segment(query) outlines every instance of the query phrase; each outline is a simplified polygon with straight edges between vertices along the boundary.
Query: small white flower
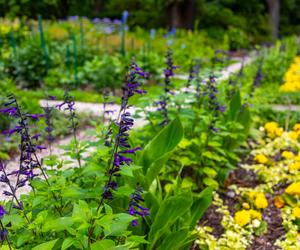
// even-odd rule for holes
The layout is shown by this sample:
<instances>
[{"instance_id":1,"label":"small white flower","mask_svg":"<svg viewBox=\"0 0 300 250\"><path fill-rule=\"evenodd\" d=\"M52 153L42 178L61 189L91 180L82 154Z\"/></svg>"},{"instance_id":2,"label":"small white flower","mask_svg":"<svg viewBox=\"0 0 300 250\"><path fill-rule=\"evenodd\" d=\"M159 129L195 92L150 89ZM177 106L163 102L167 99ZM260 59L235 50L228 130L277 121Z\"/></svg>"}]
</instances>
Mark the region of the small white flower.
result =
<instances>
[{"instance_id":1,"label":"small white flower","mask_svg":"<svg viewBox=\"0 0 300 250\"><path fill-rule=\"evenodd\" d=\"M258 228L259 227L261 223L258 219L254 219L252 223L252 224L254 228Z\"/></svg>"}]
</instances>

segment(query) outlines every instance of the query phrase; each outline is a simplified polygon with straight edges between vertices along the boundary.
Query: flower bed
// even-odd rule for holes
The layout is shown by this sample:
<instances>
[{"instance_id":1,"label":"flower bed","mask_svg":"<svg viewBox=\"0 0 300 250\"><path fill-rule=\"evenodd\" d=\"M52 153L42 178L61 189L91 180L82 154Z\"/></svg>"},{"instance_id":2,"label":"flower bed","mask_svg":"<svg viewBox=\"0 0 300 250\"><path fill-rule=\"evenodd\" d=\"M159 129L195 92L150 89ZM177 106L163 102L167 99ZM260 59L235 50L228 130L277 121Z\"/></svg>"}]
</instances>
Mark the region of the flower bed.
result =
<instances>
[{"instance_id":1,"label":"flower bed","mask_svg":"<svg viewBox=\"0 0 300 250\"><path fill-rule=\"evenodd\" d=\"M200 249L258 249L258 247L266 247L262 249L300 249L300 243L299 231L300 227L300 203L299 199L300 191L300 179L299 175L300 165L300 145L298 141L300 133L300 124L296 124L291 131L284 131L276 122L269 122L261 129L261 136L253 146L254 147L246 161L232 175L228 180L229 184L224 193L220 191L215 193L213 203L216 207L215 211L222 215L221 223L224 232L216 237L212 234L215 228L210 226L206 226L207 222L204 217L197 228L198 238L196 242ZM237 179L233 176L238 176L238 172L244 171L243 179ZM255 173L255 178L251 178L251 174Z\"/></svg>"}]
</instances>

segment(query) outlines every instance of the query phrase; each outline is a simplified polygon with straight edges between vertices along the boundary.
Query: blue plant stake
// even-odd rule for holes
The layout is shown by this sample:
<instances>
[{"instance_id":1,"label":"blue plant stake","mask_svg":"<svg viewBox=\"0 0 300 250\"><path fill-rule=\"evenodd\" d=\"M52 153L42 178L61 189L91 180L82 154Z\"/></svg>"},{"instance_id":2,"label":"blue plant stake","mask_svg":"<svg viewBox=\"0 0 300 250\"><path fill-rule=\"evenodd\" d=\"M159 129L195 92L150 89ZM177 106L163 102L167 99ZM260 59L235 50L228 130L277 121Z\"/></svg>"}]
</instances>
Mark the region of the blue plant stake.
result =
<instances>
[{"instance_id":1,"label":"blue plant stake","mask_svg":"<svg viewBox=\"0 0 300 250\"><path fill-rule=\"evenodd\" d=\"M126 11L123 11L122 15L122 19L121 34L121 45L120 52L122 56L125 56L126 55L125 46L125 39L126 27L126 23L129 15L128 11L124 10Z\"/></svg>"}]
</instances>

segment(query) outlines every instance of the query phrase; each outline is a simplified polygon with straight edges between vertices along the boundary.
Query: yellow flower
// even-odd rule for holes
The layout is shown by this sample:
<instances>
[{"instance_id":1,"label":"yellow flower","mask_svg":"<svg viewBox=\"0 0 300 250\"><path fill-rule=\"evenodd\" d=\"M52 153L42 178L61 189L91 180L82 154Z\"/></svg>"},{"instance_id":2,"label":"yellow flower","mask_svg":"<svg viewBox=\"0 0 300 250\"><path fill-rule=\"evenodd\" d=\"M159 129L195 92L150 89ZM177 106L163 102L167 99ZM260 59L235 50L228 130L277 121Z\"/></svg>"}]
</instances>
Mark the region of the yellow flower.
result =
<instances>
[{"instance_id":1,"label":"yellow flower","mask_svg":"<svg viewBox=\"0 0 300 250\"><path fill-rule=\"evenodd\" d=\"M236 212L234 218L235 222L242 227L249 223L251 219L251 215L250 215L249 211L245 210L241 210L241 211Z\"/></svg>"},{"instance_id":2,"label":"yellow flower","mask_svg":"<svg viewBox=\"0 0 300 250\"><path fill-rule=\"evenodd\" d=\"M300 182L296 182L291 184L285 189L285 191L286 193L292 195L300 195Z\"/></svg>"},{"instance_id":3,"label":"yellow flower","mask_svg":"<svg viewBox=\"0 0 300 250\"><path fill-rule=\"evenodd\" d=\"M278 208L282 208L284 205L284 200L281 198L283 197L277 196L274 198L274 205Z\"/></svg>"},{"instance_id":4,"label":"yellow flower","mask_svg":"<svg viewBox=\"0 0 300 250\"><path fill-rule=\"evenodd\" d=\"M255 191L251 191L247 193L249 194L248 195L251 200L254 200L256 196L257 196L259 192Z\"/></svg>"},{"instance_id":5,"label":"yellow flower","mask_svg":"<svg viewBox=\"0 0 300 250\"><path fill-rule=\"evenodd\" d=\"M300 124L298 123L294 125L293 130L297 132L300 132Z\"/></svg>"},{"instance_id":6,"label":"yellow flower","mask_svg":"<svg viewBox=\"0 0 300 250\"><path fill-rule=\"evenodd\" d=\"M268 158L263 154L259 154L255 156L254 159L256 161L261 164L264 164L268 162Z\"/></svg>"},{"instance_id":7,"label":"yellow flower","mask_svg":"<svg viewBox=\"0 0 300 250\"><path fill-rule=\"evenodd\" d=\"M279 127L278 128L278 123L274 122L269 122L265 124L264 128L268 136L268 137L273 138L279 136L281 136L283 132L283 129Z\"/></svg>"},{"instance_id":8,"label":"yellow flower","mask_svg":"<svg viewBox=\"0 0 300 250\"><path fill-rule=\"evenodd\" d=\"M289 138L293 140L297 140L299 135L298 132L292 131L291 132L290 131L288 135L289 137Z\"/></svg>"},{"instance_id":9,"label":"yellow flower","mask_svg":"<svg viewBox=\"0 0 300 250\"><path fill-rule=\"evenodd\" d=\"M256 219L261 220L262 218L262 214L258 211L252 209L250 210L249 211L249 212L251 219Z\"/></svg>"},{"instance_id":10,"label":"yellow flower","mask_svg":"<svg viewBox=\"0 0 300 250\"><path fill-rule=\"evenodd\" d=\"M261 209L263 209L267 207L268 206L268 202L263 193L259 193L256 198L255 200L255 204L256 208Z\"/></svg>"},{"instance_id":11,"label":"yellow flower","mask_svg":"<svg viewBox=\"0 0 300 250\"><path fill-rule=\"evenodd\" d=\"M300 218L300 208L298 207L294 207L292 211L293 214L296 218Z\"/></svg>"},{"instance_id":12,"label":"yellow flower","mask_svg":"<svg viewBox=\"0 0 300 250\"><path fill-rule=\"evenodd\" d=\"M283 151L281 155L282 155L283 158L287 159L291 159L295 157L295 156L292 152L288 151Z\"/></svg>"},{"instance_id":13,"label":"yellow flower","mask_svg":"<svg viewBox=\"0 0 300 250\"><path fill-rule=\"evenodd\" d=\"M300 168L300 161L299 163L298 161L294 163L289 165L288 168L290 171L293 170L299 170Z\"/></svg>"}]
</instances>

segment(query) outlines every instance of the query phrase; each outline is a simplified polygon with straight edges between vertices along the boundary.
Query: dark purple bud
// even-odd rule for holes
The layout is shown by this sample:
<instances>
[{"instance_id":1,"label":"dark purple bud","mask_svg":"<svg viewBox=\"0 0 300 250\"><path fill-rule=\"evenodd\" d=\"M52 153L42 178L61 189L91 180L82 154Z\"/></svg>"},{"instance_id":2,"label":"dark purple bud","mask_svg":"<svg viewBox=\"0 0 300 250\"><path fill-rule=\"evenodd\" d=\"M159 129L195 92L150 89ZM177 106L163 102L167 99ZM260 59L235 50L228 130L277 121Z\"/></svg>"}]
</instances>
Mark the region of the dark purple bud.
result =
<instances>
[{"instance_id":1,"label":"dark purple bud","mask_svg":"<svg viewBox=\"0 0 300 250\"><path fill-rule=\"evenodd\" d=\"M6 212L3 206L1 204L0 207L0 219L2 219L6 213Z\"/></svg>"}]
</instances>

